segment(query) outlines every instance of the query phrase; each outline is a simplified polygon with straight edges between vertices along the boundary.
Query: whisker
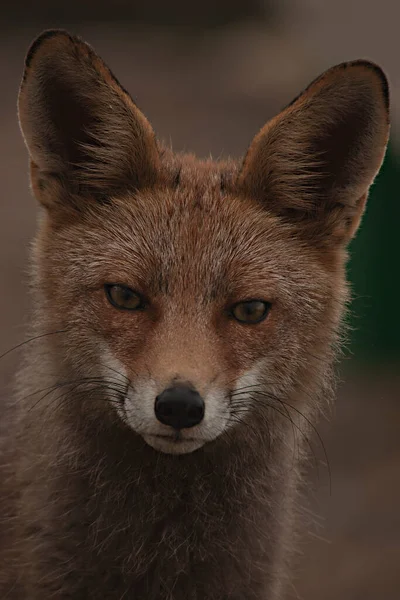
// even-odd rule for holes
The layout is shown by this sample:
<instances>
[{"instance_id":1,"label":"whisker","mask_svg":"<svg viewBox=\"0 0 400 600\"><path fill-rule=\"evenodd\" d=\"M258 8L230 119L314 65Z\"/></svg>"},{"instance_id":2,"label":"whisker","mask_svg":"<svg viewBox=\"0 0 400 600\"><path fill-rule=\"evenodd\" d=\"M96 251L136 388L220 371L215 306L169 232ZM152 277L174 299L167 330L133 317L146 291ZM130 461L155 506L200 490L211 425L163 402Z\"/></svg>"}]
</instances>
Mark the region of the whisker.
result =
<instances>
[{"instance_id":1,"label":"whisker","mask_svg":"<svg viewBox=\"0 0 400 600\"><path fill-rule=\"evenodd\" d=\"M120 385L122 389L125 389L125 386L116 380L109 379L97 377L88 377L84 378L62 382L58 382L47 387L37 390L19 398L17 397L18 400L21 401L25 400L37 394L60 387L68 385L73 385L79 382L97 382L101 381L108 382L110 381L112 385Z\"/></svg>"},{"instance_id":2,"label":"whisker","mask_svg":"<svg viewBox=\"0 0 400 600\"><path fill-rule=\"evenodd\" d=\"M114 404L120 406L123 398L122 390L118 389L114 389L104 382L100 382L100 384L84 390L79 390L77 394L86 394L92 392L97 392L101 390L107 393L106 399L98 396L95 401L103 400L110 404ZM76 384L72 389L70 389L55 397L50 399L50 402L44 404L43 408L46 410L64 401L70 397L71 393L73 393L84 383L88 383L85 381ZM29 410L32 410L48 396L62 386L60 386L52 389L38 400ZM84 395L82 400L85 400Z\"/></svg>"},{"instance_id":3,"label":"whisker","mask_svg":"<svg viewBox=\"0 0 400 600\"><path fill-rule=\"evenodd\" d=\"M131 382L130 378L126 375L122 373L116 369L106 364L101 362L101 366L110 370L119 376L127 381L129 386L131 386ZM134 371L133 371L136 376L138 374Z\"/></svg>"},{"instance_id":4,"label":"whisker","mask_svg":"<svg viewBox=\"0 0 400 600\"><path fill-rule=\"evenodd\" d=\"M328 458L325 446L319 433L315 426L312 423L303 413L291 405L283 401L277 397L264 391L253 390L250 392L242 392L242 395L248 395L251 401L263 407L265 406L274 410L279 414L289 420L291 424L293 433L293 437L294 441L296 438L294 430L296 429L304 439L309 449L314 461L318 476L319 477L318 461L313 448L308 438L304 432L293 420L288 410L288 407L296 411L308 424L316 434L323 450L327 463L330 486L330 492L331 490L331 472ZM279 409L270 403L266 404L259 399L261 398L254 397L253 394L261 395L265 399L279 402L286 412L279 411ZM232 405L238 404L237 398ZM242 402L242 406L247 406L243 401Z\"/></svg>"},{"instance_id":5,"label":"whisker","mask_svg":"<svg viewBox=\"0 0 400 600\"><path fill-rule=\"evenodd\" d=\"M59 382L56 384L47 388L46 393L36 402L29 408L28 413L32 410L41 402L48 396L53 392L63 387L70 386L74 386L67 393L71 394L72 393L81 386L85 384L98 383L97 388L90 388L85 391L90 391L93 389L103 388L107 390L114 391L122 394L126 388L120 384L120 388L114 387L116 384L100 378L83 378L80 380L69 382ZM28 397L36 394L41 392L39 391L35 392L35 393L28 395Z\"/></svg>"},{"instance_id":6,"label":"whisker","mask_svg":"<svg viewBox=\"0 0 400 600\"><path fill-rule=\"evenodd\" d=\"M24 346L24 345L47 336L54 335L67 332L68 330L64 329L66 330L58 330L38 335L30 338L18 344L12 348L0 355L0 360L12 352Z\"/></svg>"}]
</instances>

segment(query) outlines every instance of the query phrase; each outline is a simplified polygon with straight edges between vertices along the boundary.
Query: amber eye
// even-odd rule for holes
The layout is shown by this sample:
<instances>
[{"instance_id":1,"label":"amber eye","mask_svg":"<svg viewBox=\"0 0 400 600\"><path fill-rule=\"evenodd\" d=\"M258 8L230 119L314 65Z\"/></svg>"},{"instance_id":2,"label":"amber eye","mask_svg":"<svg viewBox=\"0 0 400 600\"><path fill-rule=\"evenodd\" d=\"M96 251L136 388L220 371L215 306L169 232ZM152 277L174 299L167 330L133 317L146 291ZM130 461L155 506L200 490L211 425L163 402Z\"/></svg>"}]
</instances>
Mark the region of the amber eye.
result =
<instances>
[{"instance_id":1,"label":"amber eye","mask_svg":"<svg viewBox=\"0 0 400 600\"><path fill-rule=\"evenodd\" d=\"M235 304L231 310L232 314L236 320L242 323L251 324L255 324L261 322L267 316L271 306L269 302L258 300L248 300L250 301L245 301Z\"/></svg>"},{"instance_id":2,"label":"amber eye","mask_svg":"<svg viewBox=\"0 0 400 600\"><path fill-rule=\"evenodd\" d=\"M135 310L144 308L144 302L141 296L128 287L118 284L106 284L104 287L108 299L113 306L120 309L131 310Z\"/></svg>"}]
</instances>

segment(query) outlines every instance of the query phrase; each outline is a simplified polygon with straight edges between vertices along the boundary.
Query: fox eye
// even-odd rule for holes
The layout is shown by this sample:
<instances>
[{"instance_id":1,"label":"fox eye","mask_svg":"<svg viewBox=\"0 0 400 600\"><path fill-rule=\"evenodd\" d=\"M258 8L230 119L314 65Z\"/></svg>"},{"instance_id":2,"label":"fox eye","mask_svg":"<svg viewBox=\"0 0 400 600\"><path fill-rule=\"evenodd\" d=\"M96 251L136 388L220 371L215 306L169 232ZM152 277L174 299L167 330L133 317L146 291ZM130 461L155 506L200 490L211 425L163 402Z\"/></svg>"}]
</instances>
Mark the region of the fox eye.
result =
<instances>
[{"instance_id":1,"label":"fox eye","mask_svg":"<svg viewBox=\"0 0 400 600\"><path fill-rule=\"evenodd\" d=\"M108 299L111 304L117 308L128 310L136 310L144 307L144 302L141 296L128 287L120 284L106 284L104 287Z\"/></svg>"},{"instance_id":2,"label":"fox eye","mask_svg":"<svg viewBox=\"0 0 400 600\"><path fill-rule=\"evenodd\" d=\"M234 318L238 321L242 323L251 324L255 324L260 322L265 319L268 314L271 307L271 303L259 300L250 300L246 301L240 302L234 305L231 311Z\"/></svg>"}]
</instances>

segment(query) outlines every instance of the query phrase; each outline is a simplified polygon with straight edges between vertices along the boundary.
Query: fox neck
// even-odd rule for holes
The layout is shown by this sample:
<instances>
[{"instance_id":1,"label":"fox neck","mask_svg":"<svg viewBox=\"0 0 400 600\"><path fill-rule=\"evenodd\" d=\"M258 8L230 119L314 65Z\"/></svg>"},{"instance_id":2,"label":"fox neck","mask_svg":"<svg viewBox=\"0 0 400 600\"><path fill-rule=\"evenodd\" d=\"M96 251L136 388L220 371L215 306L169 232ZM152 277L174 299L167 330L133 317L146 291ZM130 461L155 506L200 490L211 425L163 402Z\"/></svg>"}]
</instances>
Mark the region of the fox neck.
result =
<instances>
[{"instance_id":1,"label":"fox neck","mask_svg":"<svg viewBox=\"0 0 400 600\"><path fill-rule=\"evenodd\" d=\"M189 455L171 456L158 453L129 431L117 434L109 430L96 435L86 424L77 434L74 444L80 446L80 457L75 462L76 471L81 473L76 480L80 491L83 480L87 491L85 512L91 515L91 529L96 532L92 539L102 546L102 553L108 564L111 556L118 556L117 563L123 559L122 555L140 557L135 566L138 578L142 569L147 569L147 579L153 579L153 566L160 561L169 563L171 572L175 569L195 569L198 562L205 561L212 569L212 559L221 564L227 552L233 560L227 567L228 574L237 570L240 578L235 585L243 584L242 570L252 576L255 599L257 590L265 590L267 579L271 599L277 597L290 553L287 541L294 528L293 505L300 472L292 462L293 457L279 444L272 450L259 443L250 450L243 439L219 440ZM129 531L110 540L110 530ZM71 470L71 460L67 460L64 468ZM220 594L227 593L229 589L221 589ZM249 598L253 597L249 587Z\"/></svg>"}]
</instances>

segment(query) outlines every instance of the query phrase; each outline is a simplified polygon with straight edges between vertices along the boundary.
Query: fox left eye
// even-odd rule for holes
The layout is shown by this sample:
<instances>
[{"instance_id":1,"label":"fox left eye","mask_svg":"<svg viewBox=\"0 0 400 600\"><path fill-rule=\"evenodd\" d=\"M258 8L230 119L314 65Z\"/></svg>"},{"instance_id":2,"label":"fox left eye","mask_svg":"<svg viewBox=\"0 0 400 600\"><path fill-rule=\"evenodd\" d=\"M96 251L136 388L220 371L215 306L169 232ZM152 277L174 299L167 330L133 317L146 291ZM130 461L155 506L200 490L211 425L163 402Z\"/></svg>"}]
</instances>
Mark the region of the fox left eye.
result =
<instances>
[{"instance_id":1,"label":"fox left eye","mask_svg":"<svg viewBox=\"0 0 400 600\"><path fill-rule=\"evenodd\" d=\"M144 307L144 302L140 295L128 287L120 284L105 284L105 289L106 295L110 303L117 308L128 310L136 310Z\"/></svg>"},{"instance_id":2,"label":"fox left eye","mask_svg":"<svg viewBox=\"0 0 400 600\"><path fill-rule=\"evenodd\" d=\"M260 322L265 319L268 314L271 307L271 304L268 302L257 300L251 300L247 301L240 302L234 305L231 311L234 318L238 321L242 323L249 324L255 324Z\"/></svg>"}]
</instances>

